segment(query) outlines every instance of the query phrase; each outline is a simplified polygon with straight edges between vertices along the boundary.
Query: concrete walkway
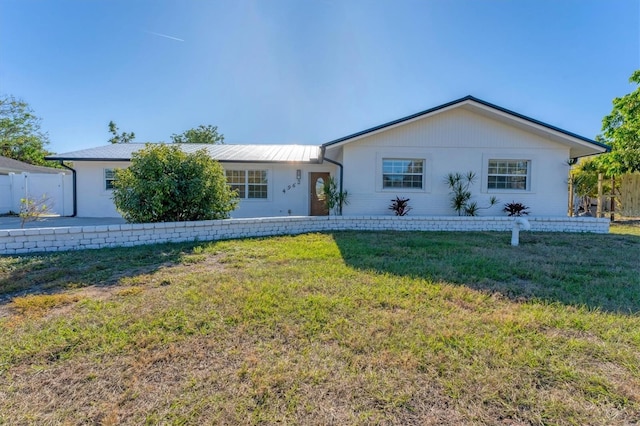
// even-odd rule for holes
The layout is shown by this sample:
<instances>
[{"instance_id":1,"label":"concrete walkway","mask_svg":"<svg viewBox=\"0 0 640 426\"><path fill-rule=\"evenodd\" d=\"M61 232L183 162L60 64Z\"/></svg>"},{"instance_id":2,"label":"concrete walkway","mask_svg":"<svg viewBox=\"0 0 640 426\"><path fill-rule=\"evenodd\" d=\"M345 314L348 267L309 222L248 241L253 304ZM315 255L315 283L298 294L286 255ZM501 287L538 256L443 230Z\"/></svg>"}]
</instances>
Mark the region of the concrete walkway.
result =
<instances>
[{"instance_id":1,"label":"concrete walkway","mask_svg":"<svg viewBox=\"0 0 640 426\"><path fill-rule=\"evenodd\" d=\"M55 216L57 217L46 217L33 221L25 223L24 228L43 228L62 227L85 226L120 224L126 223L124 219L120 218L85 218L63 217ZM0 230L19 229L21 228L21 220L19 217L11 216L0 216Z\"/></svg>"}]
</instances>

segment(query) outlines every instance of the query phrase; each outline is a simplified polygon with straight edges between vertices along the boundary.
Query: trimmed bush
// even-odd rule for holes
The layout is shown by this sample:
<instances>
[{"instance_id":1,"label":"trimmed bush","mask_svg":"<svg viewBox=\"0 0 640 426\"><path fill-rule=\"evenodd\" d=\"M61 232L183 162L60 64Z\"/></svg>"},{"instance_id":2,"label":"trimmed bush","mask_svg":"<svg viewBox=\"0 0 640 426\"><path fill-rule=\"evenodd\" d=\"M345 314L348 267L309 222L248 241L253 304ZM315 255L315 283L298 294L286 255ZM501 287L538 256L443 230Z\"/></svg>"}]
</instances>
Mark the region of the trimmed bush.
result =
<instances>
[{"instance_id":1,"label":"trimmed bush","mask_svg":"<svg viewBox=\"0 0 640 426\"><path fill-rule=\"evenodd\" d=\"M131 165L126 169L116 170L114 185L113 198L117 209L128 222L140 223L220 219L227 218L237 205L237 194L228 186L223 168L203 150L189 154L185 153L177 146L147 144L144 149L133 154Z\"/></svg>"}]
</instances>

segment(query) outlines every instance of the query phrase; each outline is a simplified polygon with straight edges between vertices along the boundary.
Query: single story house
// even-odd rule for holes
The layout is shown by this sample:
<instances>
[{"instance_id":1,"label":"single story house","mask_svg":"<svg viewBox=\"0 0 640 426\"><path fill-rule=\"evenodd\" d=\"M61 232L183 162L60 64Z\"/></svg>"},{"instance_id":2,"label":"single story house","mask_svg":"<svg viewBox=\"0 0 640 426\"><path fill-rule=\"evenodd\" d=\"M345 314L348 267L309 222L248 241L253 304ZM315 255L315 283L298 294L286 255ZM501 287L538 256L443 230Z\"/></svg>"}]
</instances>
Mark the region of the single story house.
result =
<instances>
[{"instance_id":1,"label":"single story house","mask_svg":"<svg viewBox=\"0 0 640 426\"><path fill-rule=\"evenodd\" d=\"M489 200L493 195L501 201L497 205L482 211L482 215L502 215L502 204L514 201L528 205L532 216L566 216L568 200L567 180L570 163L578 158L607 152L608 146L473 97L469 96L316 146L312 145L212 145L185 144L181 147L186 152L204 149L224 167L230 185L239 190L240 204L231 217L253 217L327 214L319 189L329 177L334 177L349 194L343 215L390 215L389 204L396 196L410 198L411 215L455 215L450 205L450 190L445 181L447 174L474 172L478 178L471 188L473 199L481 206L489 205ZM77 175L76 183L77 215L83 217L104 217L119 216L112 202L111 193L114 169L127 167L134 153L145 145L132 143L103 146L50 156L50 160L71 161Z\"/></svg>"}]
</instances>

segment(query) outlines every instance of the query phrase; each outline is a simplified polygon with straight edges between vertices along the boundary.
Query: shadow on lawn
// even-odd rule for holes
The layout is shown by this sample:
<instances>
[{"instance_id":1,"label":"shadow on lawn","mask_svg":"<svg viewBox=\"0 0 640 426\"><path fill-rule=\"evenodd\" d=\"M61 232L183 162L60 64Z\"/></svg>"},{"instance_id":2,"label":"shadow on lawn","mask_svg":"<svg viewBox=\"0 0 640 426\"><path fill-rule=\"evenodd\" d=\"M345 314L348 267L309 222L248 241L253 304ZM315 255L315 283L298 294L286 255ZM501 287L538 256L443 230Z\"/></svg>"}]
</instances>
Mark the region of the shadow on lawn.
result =
<instances>
[{"instance_id":1,"label":"shadow on lawn","mask_svg":"<svg viewBox=\"0 0 640 426\"><path fill-rule=\"evenodd\" d=\"M4 258L0 258L0 304L8 303L14 297L32 294L49 294L92 285L103 286L116 284L121 278L154 272L161 267L179 263L183 255L192 252L195 243L185 243L183 244L165 244L108 249L44 253Z\"/></svg>"},{"instance_id":2,"label":"shadow on lawn","mask_svg":"<svg viewBox=\"0 0 640 426\"><path fill-rule=\"evenodd\" d=\"M640 313L640 236L555 233L521 233L520 247L510 246L510 232L404 232L346 232L332 234L345 262L351 267L385 273L422 278L428 280L466 286L475 290L500 294L514 301L536 300L559 303L618 313L633 314Z\"/></svg>"}]
</instances>

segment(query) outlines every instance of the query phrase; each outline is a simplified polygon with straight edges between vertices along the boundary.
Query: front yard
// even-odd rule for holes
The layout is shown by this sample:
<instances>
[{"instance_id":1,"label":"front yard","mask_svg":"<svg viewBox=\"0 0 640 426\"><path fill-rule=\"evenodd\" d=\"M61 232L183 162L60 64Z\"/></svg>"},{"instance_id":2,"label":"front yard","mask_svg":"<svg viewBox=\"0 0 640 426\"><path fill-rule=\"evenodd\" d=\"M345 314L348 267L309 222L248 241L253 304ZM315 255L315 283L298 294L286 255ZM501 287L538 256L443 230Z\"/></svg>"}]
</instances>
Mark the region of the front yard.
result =
<instances>
[{"instance_id":1,"label":"front yard","mask_svg":"<svg viewBox=\"0 0 640 426\"><path fill-rule=\"evenodd\" d=\"M511 247L509 233L347 232L202 243L161 245L0 258L0 381L0 424L415 424L639 424L640 418L640 227L615 225L609 235L522 233L520 247Z\"/></svg>"}]
</instances>

